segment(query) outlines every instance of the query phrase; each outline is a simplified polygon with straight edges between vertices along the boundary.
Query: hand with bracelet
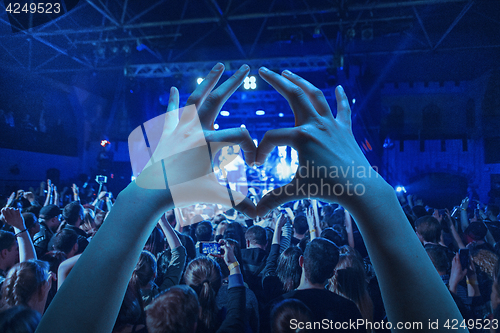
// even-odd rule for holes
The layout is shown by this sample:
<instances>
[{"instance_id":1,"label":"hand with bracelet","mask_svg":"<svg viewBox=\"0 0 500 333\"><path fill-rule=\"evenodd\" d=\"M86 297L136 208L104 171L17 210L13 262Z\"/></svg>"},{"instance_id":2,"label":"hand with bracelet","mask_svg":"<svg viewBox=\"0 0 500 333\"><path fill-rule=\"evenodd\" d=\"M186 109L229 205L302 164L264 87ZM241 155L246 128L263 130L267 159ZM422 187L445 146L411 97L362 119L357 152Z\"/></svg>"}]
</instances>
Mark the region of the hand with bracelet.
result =
<instances>
[{"instance_id":1,"label":"hand with bracelet","mask_svg":"<svg viewBox=\"0 0 500 333\"><path fill-rule=\"evenodd\" d=\"M18 239L19 249L19 258L20 262L22 262L31 259L37 259L36 255L31 237L27 231L23 217L21 214L21 210L13 208L3 208L1 212L5 219L5 222L10 225L14 228L14 232Z\"/></svg>"},{"instance_id":2,"label":"hand with bracelet","mask_svg":"<svg viewBox=\"0 0 500 333\"><path fill-rule=\"evenodd\" d=\"M219 243L221 246L221 252L223 252L224 253L219 256L223 257L224 261L226 264L230 272L230 275L237 274L241 274L241 270L240 269L239 264L234 254L234 249L233 245L230 244L224 240L220 240Z\"/></svg>"}]
</instances>

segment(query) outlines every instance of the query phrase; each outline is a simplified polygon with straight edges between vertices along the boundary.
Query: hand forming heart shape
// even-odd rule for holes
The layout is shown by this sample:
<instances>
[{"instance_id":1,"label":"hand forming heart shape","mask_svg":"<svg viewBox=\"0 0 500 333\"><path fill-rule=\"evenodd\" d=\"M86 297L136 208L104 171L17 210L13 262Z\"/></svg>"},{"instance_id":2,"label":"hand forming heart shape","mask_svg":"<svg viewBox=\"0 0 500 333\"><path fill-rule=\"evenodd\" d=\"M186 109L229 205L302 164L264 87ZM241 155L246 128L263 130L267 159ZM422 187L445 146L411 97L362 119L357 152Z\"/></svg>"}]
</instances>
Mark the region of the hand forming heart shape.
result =
<instances>
[{"instance_id":1,"label":"hand forming heart shape","mask_svg":"<svg viewBox=\"0 0 500 333\"><path fill-rule=\"evenodd\" d=\"M138 186L150 189L169 189L176 208L200 202L221 204L227 207L233 207L252 218L264 215L276 207L289 201L311 197L329 201L341 201L346 197L363 195L365 188L365 178L378 175L368 163L352 135L349 104L342 87L336 87L337 115L335 119L322 92L307 81L288 71L279 75L261 67L259 74L288 100L296 119L295 127L271 130L266 133L258 148L254 144L247 130L243 128L236 128L214 131L214 122L223 104L242 83L249 72L249 67L245 65L219 87L212 91L223 73L223 65L218 63L188 99L187 106L179 110L179 95L176 88L172 88L167 113L150 120L134 130L129 137L129 147L132 166ZM299 167L293 180L285 186L275 189L262 198L257 207L243 194L220 185L213 170L213 158L221 148L231 145L240 145L248 165L263 164L268 154L278 145L289 145L299 152Z\"/></svg>"}]
</instances>

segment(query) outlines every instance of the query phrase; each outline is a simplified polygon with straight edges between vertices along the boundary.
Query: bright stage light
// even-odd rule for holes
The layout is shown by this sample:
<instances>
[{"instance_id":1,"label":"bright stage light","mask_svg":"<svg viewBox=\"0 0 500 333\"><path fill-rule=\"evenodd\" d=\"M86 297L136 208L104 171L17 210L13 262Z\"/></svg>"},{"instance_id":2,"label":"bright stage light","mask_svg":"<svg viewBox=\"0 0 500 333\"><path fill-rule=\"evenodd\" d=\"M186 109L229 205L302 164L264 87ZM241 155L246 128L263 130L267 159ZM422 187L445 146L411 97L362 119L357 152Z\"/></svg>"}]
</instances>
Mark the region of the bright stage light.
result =
<instances>
[{"instance_id":1,"label":"bright stage light","mask_svg":"<svg viewBox=\"0 0 500 333\"><path fill-rule=\"evenodd\" d=\"M283 113L279 113L278 116L280 117L284 117L284 114Z\"/></svg>"},{"instance_id":2,"label":"bright stage light","mask_svg":"<svg viewBox=\"0 0 500 333\"><path fill-rule=\"evenodd\" d=\"M246 128L246 125L245 124L241 124L240 128L241 127L242 128Z\"/></svg>"},{"instance_id":3,"label":"bright stage light","mask_svg":"<svg viewBox=\"0 0 500 333\"><path fill-rule=\"evenodd\" d=\"M406 189L402 186L397 186L396 189L397 192L401 192L406 193Z\"/></svg>"},{"instance_id":4,"label":"bright stage light","mask_svg":"<svg viewBox=\"0 0 500 333\"><path fill-rule=\"evenodd\" d=\"M204 78L199 77L198 79L197 77L197 84L201 84L202 81L203 83Z\"/></svg>"},{"instance_id":5,"label":"bright stage light","mask_svg":"<svg viewBox=\"0 0 500 333\"><path fill-rule=\"evenodd\" d=\"M261 115L265 115L265 111L263 110L257 110L256 113L256 115L261 116Z\"/></svg>"},{"instance_id":6,"label":"bright stage light","mask_svg":"<svg viewBox=\"0 0 500 333\"><path fill-rule=\"evenodd\" d=\"M252 90L256 89L256 77L254 76L248 76L250 77L246 77L244 81L244 89L252 89Z\"/></svg>"},{"instance_id":7,"label":"bright stage light","mask_svg":"<svg viewBox=\"0 0 500 333\"><path fill-rule=\"evenodd\" d=\"M219 129L219 124L214 124L214 129L217 129L215 130Z\"/></svg>"},{"instance_id":8,"label":"bright stage light","mask_svg":"<svg viewBox=\"0 0 500 333\"><path fill-rule=\"evenodd\" d=\"M229 116L230 115L229 111L221 111L220 114L222 116Z\"/></svg>"}]
</instances>

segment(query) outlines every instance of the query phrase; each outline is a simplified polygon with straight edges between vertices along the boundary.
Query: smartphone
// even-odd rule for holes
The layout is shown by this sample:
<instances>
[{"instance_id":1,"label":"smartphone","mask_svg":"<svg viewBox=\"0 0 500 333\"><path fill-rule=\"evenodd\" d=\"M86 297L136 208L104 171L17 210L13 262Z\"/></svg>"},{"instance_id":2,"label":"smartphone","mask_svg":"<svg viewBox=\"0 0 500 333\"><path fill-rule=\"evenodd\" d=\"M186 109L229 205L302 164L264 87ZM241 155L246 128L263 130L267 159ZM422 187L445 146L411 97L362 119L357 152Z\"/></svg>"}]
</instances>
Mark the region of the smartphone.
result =
<instances>
[{"instance_id":1,"label":"smartphone","mask_svg":"<svg viewBox=\"0 0 500 333\"><path fill-rule=\"evenodd\" d=\"M462 270L464 269L468 269L469 265L469 249L459 249L459 257L462 268Z\"/></svg>"},{"instance_id":2,"label":"smartphone","mask_svg":"<svg viewBox=\"0 0 500 333\"><path fill-rule=\"evenodd\" d=\"M221 253L221 247L219 243L215 242L200 242L200 253L204 254L205 255L211 254L214 255L220 255Z\"/></svg>"},{"instance_id":3,"label":"smartphone","mask_svg":"<svg viewBox=\"0 0 500 333\"><path fill-rule=\"evenodd\" d=\"M97 175L96 178L96 182L101 184L103 183L107 183L107 176L101 175Z\"/></svg>"}]
</instances>

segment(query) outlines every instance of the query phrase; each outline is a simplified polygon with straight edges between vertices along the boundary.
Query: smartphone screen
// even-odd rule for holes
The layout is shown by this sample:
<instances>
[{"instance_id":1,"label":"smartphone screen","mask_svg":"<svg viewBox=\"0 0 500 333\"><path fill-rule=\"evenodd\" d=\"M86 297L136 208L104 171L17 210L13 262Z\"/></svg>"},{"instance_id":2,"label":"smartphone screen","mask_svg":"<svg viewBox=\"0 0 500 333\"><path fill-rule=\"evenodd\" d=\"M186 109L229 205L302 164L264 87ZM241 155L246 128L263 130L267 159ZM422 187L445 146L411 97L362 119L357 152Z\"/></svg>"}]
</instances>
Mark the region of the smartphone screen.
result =
<instances>
[{"instance_id":1,"label":"smartphone screen","mask_svg":"<svg viewBox=\"0 0 500 333\"><path fill-rule=\"evenodd\" d=\"M220 246L221 245L216 242L200 242L200 251L202 254L209 255L207 254L220 255L221 253Z\"/></svg>"},{"instance_id":2,"label":"smartphone screen","mask_svg":"<svg viewBox=\"0 0 500 333\"><path fill-rule=\"evenodd\" d=\"M462 269L468 269L469 265L469 249L460 249L459 252L460 264L461 262Z\"/></svg>"}]
</instances>

